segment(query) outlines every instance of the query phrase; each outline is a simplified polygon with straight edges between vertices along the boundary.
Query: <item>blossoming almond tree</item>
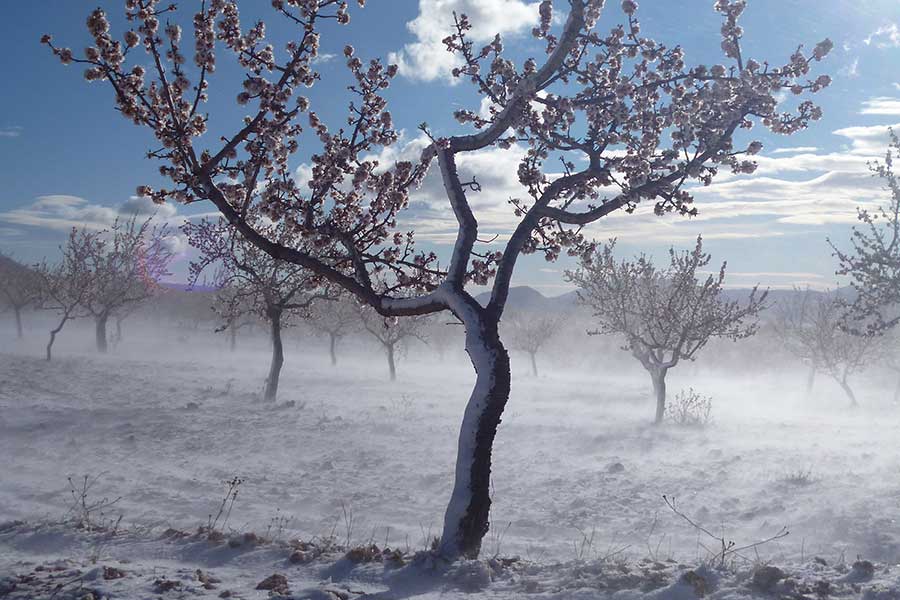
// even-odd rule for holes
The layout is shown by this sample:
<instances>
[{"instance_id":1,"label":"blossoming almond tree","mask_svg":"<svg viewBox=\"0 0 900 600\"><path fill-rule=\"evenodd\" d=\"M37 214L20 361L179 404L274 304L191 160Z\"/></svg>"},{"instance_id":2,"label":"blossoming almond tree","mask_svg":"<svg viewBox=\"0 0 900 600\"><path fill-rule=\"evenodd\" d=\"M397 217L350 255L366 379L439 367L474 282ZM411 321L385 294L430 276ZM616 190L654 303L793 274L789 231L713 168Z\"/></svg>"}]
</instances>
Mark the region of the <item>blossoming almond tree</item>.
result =
<instances>
[{"instance_id":1,"label":"blossoming almond tree","mask_svg":"<svg viewBox=\"0 0 900 600\"><path fill-rule=\"evenodd\" d=\"M18 262L7 256L0 255L0 298L14 313L18 340L23 338L22 310L35 304L40 299L40 278L34 270Z\"/></svg>"},{"instance_id":2,"label":"blossoming almond tree","mask_svg":"<svg viewBox=\"0 0 900 600\"><path fill-rule=\"evenodd\" d=\"M123 316L159 291L159 280L169 274L168 266L175 255L170 244L168 228L154 225L151 218L139 223L135 217L124 221L118 220L96 237L96 243L86 245L88 253L86 260L91 285L82 303L86 312L95 319L96 346L99 352L105 353L108 349L107 324L110 317Z\"/></svg>"},{"instance_id":3,"label":"blossoming almond tree","mask_svg":"<svg viewBox=\"0 0 900 600\"><path fill-rule=\"evenodd\" d=\"M89 264L91 255L97 253L103 244L98 231L73 228L70 232L66 244L60 247L62 257L58 263L51 265L45 261L39 264L36 268L40 281L40 293L39 308L56 312L60 318L57 323L50 331L50 337L45 349L45 357L48 362L52 359L52 348L57 336L68 321L88 315L84 305L85 300L91 292L93 281Z\"/></svg>"},{"instance_id":4,"label":"blossoming almond tree","mask_svg":"<svg viewBox=\"0 0 900 600\"><path fill-rule=\"evenodd\" d=\"M324 76L315 63L321 35L340 37L338 26L350 19L346 0L273 0L273 15L295 26L296 36L279 49L267 42L264 22L242 25L236 0L205 0L193 16L193 66L189 66L176 11L153 0L125 0L126 15L135 28L114 37L103 9L95 10L87 20L93 43L81 57L43 37L60 61L82 65L89 81L106 81L114 91L117 111L152 132L161 148L149 153L173 185L139 192L157 201L210 202L251 242L277 258L303 266L342 287L385 317L452 311L465 326L465 344L478 376L460 427L455 481L445 518L439 553L448 558L477 555L489 525L491 448L510 391L509 358L497 332L519 255L538 252L553 261L564 251L575 256L591 253L580 228L619 209L632 210L641 202L652 202L657 213L693 214L691 185L709 183L722 168L751 173L754 163L742 157L762 149L758 141L741 148L732 142L735 133L758 122L775 133L793 134L821 115L811 100L801 100L792 111L780 112L776 97L786 89L798 95L819 91L830 83L827 76L810 77L810 70L833 46L828 39L807 52L801 47L782 64L751 59L741 50L743 0L717 0L715 8L722 16L723 64L688 66L683 47L662 44L641 34L635 1L625 0L599 24L604 0L541 0L534 57L518 65L505 57L501 37L479 49L467 37L473 23L464 15L457 15L455 30L442 41L461 63L453 75L470 82L490 106L488 116L461 109L455 117L472 130L452 136L422 129L433 140L416 160L381 165L371 157L400 139L384 96L398 67L360 58L350 45L343 50L352 83L347 121L329 128L302 91ZM491 148L515 146L525 150L518 171L522 194L512 202L516 220L500 248L479 249L479 222L469 200L480 190L477 183L460 179L457 157ZM459 227L448 260L416 250L414 233L399 231L397 221L429 167L439 170L447 199L447 214ZM211 80L223 55L234 59L246 75L234 93L248 115L223 137L204 137L209 116L204 111ZM286 247L258 232L244 216L249 205L305 235L306 248ZM302 147L313 168L308 186L296 182L290 158ZM466 289L466 283L491 284L490 300L482 307ZM333 241L338 245L326 255L307 250Z\"/></svg>"},{"instance_id":5,"label":"blossoming almond tree","mask_svg":"<svg viewBox=\"0 0 900 600\"><path fill-rule=\"evenodd\" d=\"M659 270L645 254L632 261L617 261L614 255L615 240L605 245L593 256L583 259L579 270L566 272L567 279L579 287L579 300L591 308L598 325L590 334L619 334L625 338L624 349L630 351L650 374L656 399L655 424L663 423L666 407L666 374L683 360L694 360L698 352L713 338L739 340L754 335L757 330L756 318L765 305L766 292L759 294L756 287L752 290L746 303L726 299L722 294L725 274L725 262L717 273L700 280L697 274L709 264L711 257L702 251L702 239L698 237L695 249L681 253L670 250L670 266Z\"/></svg>"},{"instance_id":6,"label":"blossoming almond tree","mask_svg":"<svg viewBox=\"0 0 900 600\"><path fill-rule=\"evenodd\" d=\"M844 327L854 333L871 336L878 335L900 323L900 182L892 164L900 153L900 139L894 131L890 130L890 142L883 161L869 165L874 175L880 178L891 197L887 207L873 212L860 209L857 216L864 227L853 229L851 240L852 251L842 250L829 241L839 262L837 274L849 276L851 280L850 284L855 293L855 298L843 321Z\"/></svg>"},{"instance_id":7,"label":"blossoming almond tree","mask_svg":"<svg viewBox=\"0 0 900 600\"><path fill-rule=\"evenodd\" d=\"M265 401L272 402L276 400L281 371L284 361L282 330L292 316L309 317L312 305L319 300L330 300L329 295L320 289L321 277L304 267L275 258L251 243L226 222L221 219L216 221L204 220L197 223L186 222L182 229L188 237L190 244L201 252L201 258L191 263L191 280L194 284L204 271L214 266L220 267L217 284L228 291L225 305L221 311L228 326L233 327L249 312L268 321L271 335L272 357L263 395ZM272 226L256 216L254 228L280 244L296 247L302 243L284 220Z\"/></svg>"}]
</instances>

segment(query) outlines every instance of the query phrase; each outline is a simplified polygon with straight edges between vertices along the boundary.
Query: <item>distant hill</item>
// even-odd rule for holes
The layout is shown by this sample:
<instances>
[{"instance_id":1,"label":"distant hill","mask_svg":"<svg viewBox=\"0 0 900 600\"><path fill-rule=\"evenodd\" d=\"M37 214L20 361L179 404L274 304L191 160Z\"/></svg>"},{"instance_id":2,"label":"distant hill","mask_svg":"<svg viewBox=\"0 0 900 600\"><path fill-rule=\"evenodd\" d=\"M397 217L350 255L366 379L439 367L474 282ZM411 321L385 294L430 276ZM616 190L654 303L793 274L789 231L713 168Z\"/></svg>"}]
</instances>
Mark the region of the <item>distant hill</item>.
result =
<instances>
[{"instance_id":1,"label":"distant hill","mask_svg":"<svg viewBox=\"0 0 900 600\"><path fill-rule=\"evenodd\" d=\"M218 290L218 287L199 284L192 286L186 283L174 282L160 282L159 286L165 289L183 292L213 292Z\"/></svg>"},{"instance_id":2,"label":"distant hill","mask_svg":"<svg viewBox=\"0 0 900 600\"><path fill-rule=\"evenodd\" d=\"M573 309L577 303L577 293L573 291L562 295L549 297L545 296L535 289L529 286L515 286L510 288L507 303L507 310L527 312L567 312ZM483 292L474 298L484 307L490 299L490 292Z\"/></svg>"}]
</instances>

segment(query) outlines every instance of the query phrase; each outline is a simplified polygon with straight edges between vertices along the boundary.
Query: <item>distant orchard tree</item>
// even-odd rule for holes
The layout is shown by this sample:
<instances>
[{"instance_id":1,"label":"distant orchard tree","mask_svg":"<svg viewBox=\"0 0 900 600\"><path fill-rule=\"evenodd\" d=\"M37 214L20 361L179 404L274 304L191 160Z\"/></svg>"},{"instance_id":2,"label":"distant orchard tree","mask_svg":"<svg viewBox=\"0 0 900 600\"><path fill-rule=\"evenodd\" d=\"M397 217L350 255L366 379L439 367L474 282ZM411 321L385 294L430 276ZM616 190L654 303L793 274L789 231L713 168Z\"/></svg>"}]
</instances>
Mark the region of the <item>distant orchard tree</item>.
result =
<instances>
[{"instance_id":1,"label":"distant orchard tree","mask_svg":"<svg viewBox=\"0 0 900 600\"><path fill-rule=\"evenodd\" d=\"M282 331L292 317L309 318L313 302L329 298L321 286L322 278L304 267L272 257L251 243L222 219L215 221L186 222L183 229L191 245L201 252L201 257L190 264L191 281L196 282L201 273L210 268L219 267L218 284L228 292L220 298L226 301L220 313L229 325L250 314L257 315L269 322L272 348L272 355L263 397L265 401L276 401L281 371L284 361ZM286 224L268 224L258 217L257 228L283 244L300 244Z\"/></svg>"},{"instance_id":2,"label":"distant orchard tree","mask_svg":"<svg viewBox=\"0 0 900 600\"><path fill-rule=\"evenodd\" d=\"M666 374L682 360L694 360L698 352L713 338L737 340L754 335L757 330L757 316L763 308L767 294L754 287L745 303L727 299L723 293L726 265L704 279L697 278L712 258L702 250L702 239L698 237L695 249L679 253L671 248L669 266L658 269L649 257L642 254L632 261L617 261L614 255L615 240L603 246L591 257L582 261L580 269L566 272L567 279L578 286L579 300L592 309L597 326L590 334L618 334L625 338L625 346L650 374L656 399L655 423L661 423L666 413Z\"/></svg>"},{"instance_id":3,"label":"distant orchard tree","mask_svg":"<svg viewBox=\"0 0 900 600\"><path fill-rule=\"evenodd\" d=\"M111 227L100 232L93 243L87 245L86 267L91 284L82 304L86 313L94 318L97 350L104 353L108 350L107 324L110 317L124 316L158 292L160 279L169 274L168 266L174 256L168 229L164 226L151 225L151 218L139 223L135 217L125 220L116 220Z\"/></svg>"},{"instance_id":4,"label":"distant orchard tree","mask_svg":"<svg viewBox=\"0 0 900 600\"><path fill-rule=\"evenodd\" d=\"M355 299L345 294L338 296L335 291L336 296L333 301L317 303L313 308L313 314L309 321L313 329L328 336L329 342L329 354L332 367L338 364L337 352L337 345L344 337L358 328L360 323L359 310Z\"/></svg>"},{"instance_id":5,"label":"distant orchard tree","mask_svg":"<svg viewBox=\"0 0 900 600\"><path fill-rule=\"evenodd\" d=\"M429 320L423 316L402 318L385 317L361 304L358 308L358 313L363 329L378 341L385 353L387 361L390 380L395 381L397 377L396 366L396 358L398 351L403 350L411 340L416 339L422 342L426 342L425 331Z\"/></svg>"},{"instance_id":6,"label":"distant orchard tree","mask_svg":"<svg viewBox=\"0 0 900 600\"><path fill-rule=\"evenodd\" d=\"M90 257L98 252L103 245L99 232L73 228L70 233L67 242L60 248L62 256L58 263L50 265L45 261L37 266L37 272L40 278L40 293L39 308L56 312L59 318L58 322L50 331L50 337L45 350L46 361L50 361L52 357L52 348L57 337L68 321L88 315L84 303L91 291L93 280L90 266Z\"/></svg>"},{"instance_id":7,"label":"distant orchard tree","mask_svg":"<svg viewBox=\"0 0 900 600\"><path fill-rule=\"evenodd\" d=\"M508 331L509 342L510 348L526 352L529 356L533 376L538 377L538 370L536 356L543 346L558 333L561 325L561 320L558 316L521 312L512 314L503 321L505 331Z\"/></svg>"},{"instance_id":8,"label":"distant orchard tree","mask_svg":"<svg viewBox=\"0 0 900 600\"><path fill-rule=\"evenodd\" d=\"M238 287L224 283L215 293L214 302L211 308L219 318L219 324L216 328L216 332L226 331L228 334L230 351L235 352L237 345L237 335L240 330L246 328L252 328L259 318L252 295L248 295ZM225 273L219 272L214 277L214 281L225 281L229 278Z\"/></svg>"},{"instance_id":9,"label":"distant orchard tree","mask_svg":"<svg viewBox=\"0 0 900 600\"><path fill-rule=\"evenodd\" d=\"M13 311L15 319L17 336L21 340L24 336L22 318L22 311L30 306L34 306L40 297L40 276L35 270L17 262L9 257L0 255L0 301Z\"/></svg>"},{"instance_id":10,"label":"distant orchard tree","mask_svg":"<svg viewBox=\"0 0 900 600\"><path fill-rule=\"evenodd\" d=\"M877 361L884 340L879 336L857 334L846 329L844 317L848 306L847 302L836 293L818 293L807 289L802 291L796 290L793 296L783 301L777 310L779 329L789 351L812 367L814 371L825 373L838 383L854 407L859 404L850 383L850 378Z\"/></svg>"},{"instance_id":11,"label":"distant orchard tree","mask_svg":"<svg viewBox=\"0 0 900 600\"><path fill-rule=\"evenodd\" d=\"M893 167L893 161L900 157L900 140L894 130L889 129L890 141L883 161L871 163L870 168L892 195L887 208L882 207L874 212L858 209L858 218L864 226L853 228L850 251L842 250L829 240L839 264L838 275L849 276L854 298L845 314L845 328L861 335L877 335L900 323L900 181Z\"/></svg>"},{"instance_id":12,"label":"distant orchard tree","mask_svg":"<svg viewBox=\"0 0 900 600\"><path fill-rule=\"evenodd\" d=\"M148 157L161 162L166 187L140 189L158 202L211 202L233 226L266 253L314 271L387 318L451 311L464 324L466 348L478 375L462 421L453 489L444 517L439 553L447 559L478 555L489 526L492 445L510 392L509 358L498 331L516 264L521 254L540 253L551 262L561 255L584 256L593 251L581 228L619 210L633 211L639 203L652 203L656 213L694 214L692 185L710 183L719 172L753 173L761 142L734 138L757 122L775 134L793 134L821 117L821 110L805 97L787 106L778 100L786 90L802 97L829 86L830 77L809 72L834 46L828 39L777 62L752 58L741 48L743 0L716 0L714 8L721 16L721 64L688 64L683 46L659 43L642 32L634 0L622 1L618 15L601 0L540 0L532 47L517 48L517 62L506 55L500 35L479 48L469 34L482 25L459 13L443 42L456 63L451 74L472 84L478 97L468 109L444 103L460 124L455 128L442 119L439 132L422 123L422 148L410 154L390 148L402 140L385 95L399 67L365 59L349 44L342 49L351 84L347 115L329 126L322 118L341 103L330 84L323 96L308 90L322 79L343 81L332 64L316 60L321 43L343 47L340 26L351 20L347 0L272 1L272 14L292 29L287 43L271 44L263 20L244 27L235 0L206 1L188 18L158 0L128 0L125 15L135 29L114 35L105 11L94 9L87 21L92 42L82 55L55 44L48 34L41 39L62 63L84 66L86 80L109 83L118 112L156 137ZM515 147L519 188L512 201L515 224L491 229L478 221L479 173L463 177L457 166L482 151L497 152ZM406 227L410 195L430 171L438 170L447 201L436 215L455 228L455 242L445 257L416 247L415 226ZM307 246L287 246L257 230L244 209L252 205L301 232ZM213 89L235 99L242 109L207 103ZM489 302L479 305L467 285L491 285ZM308 183L295 177L298 157L312 166ZM478 246L491 232L503 240L489 247ZM192 41L182 41L182 23L193 32ZM333 244L332 252L318 253L319 244ZM672 6L673 19L688 10ZM229 57L238 67L220 69ZM429 113L442 108L428 102Z\"/></svg>"}]
</instances>

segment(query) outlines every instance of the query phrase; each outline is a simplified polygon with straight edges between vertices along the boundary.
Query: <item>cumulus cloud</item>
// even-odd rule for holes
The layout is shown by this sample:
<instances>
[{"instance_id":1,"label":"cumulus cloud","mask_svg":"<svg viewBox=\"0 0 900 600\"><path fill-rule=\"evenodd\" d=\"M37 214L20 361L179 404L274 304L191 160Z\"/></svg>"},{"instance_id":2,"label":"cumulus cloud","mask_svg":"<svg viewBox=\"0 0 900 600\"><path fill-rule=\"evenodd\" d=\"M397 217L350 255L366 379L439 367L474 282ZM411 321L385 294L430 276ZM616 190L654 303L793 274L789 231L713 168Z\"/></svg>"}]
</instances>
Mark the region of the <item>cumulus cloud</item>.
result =
<instances>
[{"instance_id":1,"label":"cumulus cloud","mask_svg":"<svg viewBox=\"0 0 900 600\"><path fill-rule=\"evenodd\" d=\"M529 2L521 0L419 0L419 12L415 19L407 23L407 28L416 40L407 44L400 50L389 54L389 62L396 63L401 74L411 79L425 81L444 79L453 82L457 81L450 72L458 63L457 59L447 51L441 40L451 33L454 27L453 13L469 15L473 26L469 33L470 39L477 44L487 42L498 33L505 36L528 31L538 22L538 2Z\"/></svg>"}]
</instances>

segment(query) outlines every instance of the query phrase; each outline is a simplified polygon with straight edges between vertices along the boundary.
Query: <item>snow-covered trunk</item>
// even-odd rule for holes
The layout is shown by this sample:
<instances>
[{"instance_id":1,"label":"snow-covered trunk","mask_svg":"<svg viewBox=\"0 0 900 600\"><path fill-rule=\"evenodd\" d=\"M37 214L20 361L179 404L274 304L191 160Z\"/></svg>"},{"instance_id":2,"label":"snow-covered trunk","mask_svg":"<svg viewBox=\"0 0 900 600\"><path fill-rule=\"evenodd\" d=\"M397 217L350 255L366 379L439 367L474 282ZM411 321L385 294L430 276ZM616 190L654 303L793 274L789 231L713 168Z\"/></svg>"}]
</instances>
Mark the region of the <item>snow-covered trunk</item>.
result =
<instances>
[{"instance_id":1,"label":"snow-covered trunk","mask_svg":"<svg viewBox=\"0 0 900 600\"><path fill-rule=\"evenodd\" d=\"M330 332L329 336L330 340L329 345L329 350L331 363L332 367L337 365L336 346L336 335Z\"/></svg>"},{"instance_id":2,"label":"snow-covered trunk","mask_svg":"<svg viewBox=\"0 0 900 600\"><path fill-rule=\"evenodd\" d=\"M395 349L394 344L386 344L385 347L386 351L389 370L390 381L396 381Z\"/></svg>"},{"instance_id":3,"label":"snow-covered trunk","mask_svg":"<svg viewBox=\"0 0 900 600\"><path fill-rule=\"evenodd\" d=\"M264 400L268 402L273 402L276 400L280 374L284 361L282 337L281 336L281 310L271 310L268 315L270 320L271 328L272 356L269 374L266 382L266 386L264 396Z\"/></svg>"},{"instance_id":4,"label":"snow-covered trunk","mask_svg":"<svg viewBox=\"0 0 900 600\"><path fill-rule=\"evenodd\" d=\"M97 351L101 353L106 353L108 349L106 328L108 317L107 313L100 313L102 314L96 317L96 341Z\"/></svg>"},{"instance_id":5,"label":"snow-covered trunk","mask_svg":"<svg viewBox=\"0 0 900 600\"><path fill-rule=\"evenodd\" d=\"M508 354L499 337L499 319L485 314L475 307L469 306L467 310L458 312L466 327L466 348L476 372L476 383L466 407L459 436L454 487L445 515L440 547L440 554L451 561L461 556L473 558L479 554L482 541L489 528L491 459L493 442L510 392L510 364Z\"/></svg>"},{"instance_id":6,"label":"snow-covered trunk","mask_svg":"<svg viewBox=\"0 0 900 600\"><path fill-rule=\"evenodd\" d=\"M666 384L665 380L667 369L663 368L656 368L651 370L651 376L656 403L655 424L661 424L665 418L666 398Z\"/></svg>"},{"instance_id":7,"label":"snow-covered trunk","mask_svg":"<svg viewBox=\"0 0 900 600\"><path fill-rule=\"evenodd\" d=\"M22 307L18 306L14 306L14 311L16 323L17 335L17 339L23 339L23 327L22 322L21 311Z\"/></svg>"},{"instance_id":8,"label":"snow-covered trunk","mask_svg":"<svg viewBox=\"0 0 900 600\"><path fill-rule=\"evenodd\" d=\"M815 367L811 366L808 373L807 377L806 386L806 394L807 396L811 395L813 388L815 380L816 371Z\"/></svg>"},{"instance_id":9,"label":"snow-covered trunk","mask_svg":"<svg viewBox=\"0 0 900 600\"><path fill-rule=\"evenodd\" d=\"M530 351L530 355L532 371L533 376L537 377L538 375L538 370L536 360L536 353Z\"/></svg>"}]
</instances>

